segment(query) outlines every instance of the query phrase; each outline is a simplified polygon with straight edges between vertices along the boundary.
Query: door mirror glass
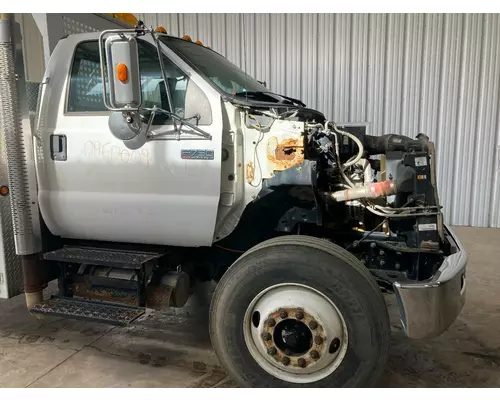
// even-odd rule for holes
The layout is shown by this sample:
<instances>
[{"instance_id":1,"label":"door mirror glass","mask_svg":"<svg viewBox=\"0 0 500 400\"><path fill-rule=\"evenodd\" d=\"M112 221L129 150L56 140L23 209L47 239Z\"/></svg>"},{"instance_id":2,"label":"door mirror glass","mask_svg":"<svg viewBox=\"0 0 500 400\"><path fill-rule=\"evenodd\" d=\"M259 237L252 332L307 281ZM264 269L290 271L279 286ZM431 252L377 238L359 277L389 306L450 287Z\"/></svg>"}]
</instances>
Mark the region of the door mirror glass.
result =
<instances>
[{"instance_id":1,"label":"door mirror glass","mask_svg":"<svg viewBox=\"0 0 500 400\"><path fill-rule=\"evenodd\" d=\"M109 104L105 105L111 109L138 109L142 103L139 63L139 54L137 41L133 36L122 34L109 36L105 42L105 52L107 71L109 82Z\"/></svg>"}]
</instances>

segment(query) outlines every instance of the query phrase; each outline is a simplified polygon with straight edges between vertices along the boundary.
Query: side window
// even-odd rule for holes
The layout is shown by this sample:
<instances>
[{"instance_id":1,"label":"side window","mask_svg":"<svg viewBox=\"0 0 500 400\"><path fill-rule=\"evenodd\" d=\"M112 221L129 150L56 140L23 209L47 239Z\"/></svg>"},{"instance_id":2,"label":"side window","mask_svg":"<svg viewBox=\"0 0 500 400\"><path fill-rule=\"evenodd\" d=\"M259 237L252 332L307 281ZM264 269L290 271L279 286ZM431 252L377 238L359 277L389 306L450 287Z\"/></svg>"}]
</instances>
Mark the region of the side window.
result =
<instances>
[{"instance_id":1,"label":"side window","mask_svg":"<svg viewBox=\"0 0 500 400\"><path fill-rule=\"evenodd\" d=\"M98 112L107 111L102 98L102 81L100 71L99 49L97 41L87 41L79 44L76 49L72 67L67 107L67 112ZM160 69L158 55L155 47L139 40L139 60L141 79L143 107L151 108L154 106L169 110L169 101L166 86ZM172 111L181 117L184 117L186 93L189 79L178 67L171 63L168 59L164 58L163 60L172 102ZM158 114L155 119L154 124L166 123L169 119L164 115Z\"/></svg>"},{"instance_id":2,"label":"side window","mask_svg":"<svg viewBox=\"0 0 500 400\"><path fill-rule=\"evenodd\" d=\"M102 82L100 69L98 41L81 43L77 46L71 71L70 85L67 108L67 112L92 112L107 111L102 98Z\"/></svg>"}]
</instances>

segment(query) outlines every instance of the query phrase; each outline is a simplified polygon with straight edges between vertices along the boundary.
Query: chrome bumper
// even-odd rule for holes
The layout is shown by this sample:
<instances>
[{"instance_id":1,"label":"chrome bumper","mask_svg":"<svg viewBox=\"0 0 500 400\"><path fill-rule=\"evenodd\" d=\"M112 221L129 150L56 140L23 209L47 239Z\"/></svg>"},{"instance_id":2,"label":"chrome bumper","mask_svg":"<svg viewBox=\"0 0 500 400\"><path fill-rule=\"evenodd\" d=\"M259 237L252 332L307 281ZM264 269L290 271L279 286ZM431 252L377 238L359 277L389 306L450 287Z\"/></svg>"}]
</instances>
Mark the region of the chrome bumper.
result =
<instances>
[{"instance_id":1,"label":"chrome bumper","mask_svg":"<svg viewBox=\"0 0 500 400\"><path fill-rule=\"evenodd\" d=\"M419 339L435 337L440 335L451 325L461 312L465 302L466 282L465 278L467 259L467 253L457 238L448 227L445 227L445 233L452 246L453 254L447 257L437 272L430 280L419 282L394 282L394 287L404 331L407 337L414 339Z\"/></svg>"}]
</instances>

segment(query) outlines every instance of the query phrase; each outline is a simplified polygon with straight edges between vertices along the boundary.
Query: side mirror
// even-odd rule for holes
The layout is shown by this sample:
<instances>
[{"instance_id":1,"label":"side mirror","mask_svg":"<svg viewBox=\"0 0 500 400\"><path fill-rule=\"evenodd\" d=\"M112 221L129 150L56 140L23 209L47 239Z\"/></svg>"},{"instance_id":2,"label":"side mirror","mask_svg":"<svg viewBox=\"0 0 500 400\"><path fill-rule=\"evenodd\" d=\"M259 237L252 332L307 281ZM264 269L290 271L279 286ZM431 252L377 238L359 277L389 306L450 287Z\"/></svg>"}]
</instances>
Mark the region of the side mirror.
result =
<instances>
[{"instance_id":1,"label":"side mirror","mask_svg":"<svg viewBox=\"0 0 500 400\"><path fill-rule=\"evenodd\" d=\"M138 47L137 41L134 36L123 34L117 34L108 37L105 42L105 52L108 80L109 78L109 105L105 96L105 103L108 109L115 111L137 110L142 105Z\"/></svg>"}]
</instances>

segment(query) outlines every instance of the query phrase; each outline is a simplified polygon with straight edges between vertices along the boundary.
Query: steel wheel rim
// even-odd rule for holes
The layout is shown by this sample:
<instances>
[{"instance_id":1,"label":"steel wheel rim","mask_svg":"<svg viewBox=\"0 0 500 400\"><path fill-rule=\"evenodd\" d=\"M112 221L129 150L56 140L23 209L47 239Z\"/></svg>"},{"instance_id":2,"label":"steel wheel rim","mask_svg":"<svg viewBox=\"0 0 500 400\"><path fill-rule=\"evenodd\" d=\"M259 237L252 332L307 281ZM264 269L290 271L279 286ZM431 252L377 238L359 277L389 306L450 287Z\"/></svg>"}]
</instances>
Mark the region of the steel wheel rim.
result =
<instances>
[{"instance_id":1,"label":"steel wheel rim","mask_svg":"<svg viewBox=\"0 0 500 400\"><path fill-rule=\"evenodd\" d=\"M337 369L344 359L348 345L347 327L344 318L335 304L321 292L309 286L295 283L284 283L271 286L260 292L252 301L245 312L244 321L244 339L249 352L260 367L276 378L293 383L312 383L327 377ZM312 335L307 334L307 328Z\"/></svg>"}]
</instances>

